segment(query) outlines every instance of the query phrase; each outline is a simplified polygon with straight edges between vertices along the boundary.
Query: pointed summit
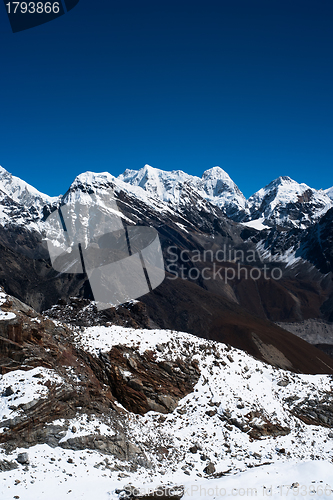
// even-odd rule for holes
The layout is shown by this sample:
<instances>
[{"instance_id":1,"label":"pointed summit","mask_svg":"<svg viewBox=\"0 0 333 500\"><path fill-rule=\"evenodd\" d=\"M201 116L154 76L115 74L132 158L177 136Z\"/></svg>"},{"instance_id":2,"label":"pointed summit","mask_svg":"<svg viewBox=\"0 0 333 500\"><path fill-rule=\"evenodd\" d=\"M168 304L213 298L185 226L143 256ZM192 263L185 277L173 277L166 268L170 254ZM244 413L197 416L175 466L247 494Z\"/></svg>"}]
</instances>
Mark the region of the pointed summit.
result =
<instances>
[{"instance_id":1,"label":"pointed summit","mask_svg":"<svg viewBox=\"0 0 333 500\"><path fill-rule=\"evenodd\" d=\"M201 183L201 187L206 194L206 198L212 203L215 204L221 208L225 208L228 217L233 218L237 212L246 210L246 199L238 187L230 177L228 173L218 166L217 166L205 171L202 176Z\"/></svg>"},{"instance_id":2,"label":"pointed summit","mask_svg":"<svg viewBox=\"0 0 333 500\"><path fill-rule=\"evenodd\" d=\"M205 171L202 176L202 180L213 179L222 179L227 181L231 181L231 179L228 173L224 171L221 167L217 166L215 166Z\"/></svg>"},{"instance_id":3,"label":"pointed summit","mask_svg":"<svg viewBox=\"0 0 333 500\"><path fill-rule=\"evenodd\" d=\"M80 174L76 177L70 187L74 187L81 184L84 185L96 186L103 185L107 183L111 183L114 179L114 178L109 172L105 172L97 173L91 171L87 171Z\"/></svg>"},{"instance_id":4,"label":"pointed summit","mask_svg":"<svg viewBox=\"0 0 333 500\"><path fill-rule=\"evenodd\" d=\"M51 203L55 201L59 197L51 197L39 191L28 183L13 175L0 165L0 190L2 191L13 200L18 203L22 203L26 206L30 207L38 205L42 205L46 203Z\"/></svg>"},{"instance_id":5,"label":"pointed summit","mask_svg":"<svg viewBox=\"0 0 333 500\"><path fill-rule=\"evenodd\" d=\"M118 176L118 179L133 186L139 186L152 196L153 196L163 201L173 204L177 204L179 200L179 193L186 182L190 182L193 177L180 170L172 171L166 171L155 168L149 165L146 165L138 171L132 170L127 170L122 174Z\"/></svg>"},{"instance_id":6,"label":"pointed summit","mask_svg":"<svg viewBox=\"0 0 333 500\"><path fill-rule=\"evenodd\" d=\"M299 183L287 176L280 176L255 193L248 199L248 203L251 219L262 219L267 225L278 225L282 227L290 228L294 227L305 228L312 224L332 206L332 202L328 195L323 191L314 189L303 183Z\"/></svg>"},{"instance_id":7,"label":"pointed summit","mask_svg":"<svg viewBox=\"0 0 333 500\"><path fill-rule=\"evenodd\" d=\"M282 184L283 183L292 183L297 182L293 180L288 176L279 176L275 181L275 182L277 181Z\"/></svg>"}]
</instances>

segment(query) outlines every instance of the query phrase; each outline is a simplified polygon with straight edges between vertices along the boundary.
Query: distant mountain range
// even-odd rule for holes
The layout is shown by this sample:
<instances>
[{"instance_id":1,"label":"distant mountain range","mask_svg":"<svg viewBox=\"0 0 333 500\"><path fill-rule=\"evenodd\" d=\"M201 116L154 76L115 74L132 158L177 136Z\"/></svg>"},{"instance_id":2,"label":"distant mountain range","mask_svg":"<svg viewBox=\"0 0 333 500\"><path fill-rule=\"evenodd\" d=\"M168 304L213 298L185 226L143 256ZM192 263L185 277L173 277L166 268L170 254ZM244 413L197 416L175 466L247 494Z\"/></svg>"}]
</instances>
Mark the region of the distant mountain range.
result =
<instances>
[{"instance_id":1,"label":"distant mountain range","mask_svg":"<svg viewBox=\"0 0 333 500\"><path fill-rule=\"evenodd\" d=\"M197 210L209 210L209 205L218 207L225 216L237 222L241 222L258 229L276 226L283 228L297 228L304 229L314 223L333 206L333 187L325 190L316 190L303 183L299 183L286 176L279 177L255 193L247 200L243 194L227 173L218 166L204 172L201 178L187 174L181 170L165 171L146 165L139 170L127 170L116 178L107 172L99 173L87 172L79 175L68 189L69 193L81 185L90 185L106 189L111 187L115 192L124 192L136 198L155 209L181 213L188 210L189 205L195 201ZM43 218L45 207L54 207L61 202L67 202L68 195L53 197L43 194L22 180L0 167L0 191L2 210L1 219L3 223L15 221L17 223L30 224ZM22 213L17 213L20 206Z\"/></svg>"},{"instance_id":2,"label":"distant mountain range","mask_svg":"<svg viewBox=\"0 0 333 500\"><path fill-rule=\"evenodd\" d=\"M280 177L253 195L247 200L226 172L217 167L208 170L199 178L180 171L167 172L146 166L137 171L127 170L117 178L106 172L102 173L84 172L77 177L63 196L48 197L4 169L0 169L0 283L6 291L40 311L48 309L60 302L66 304L70 297L94 298L85 274L58 273L52 268L44 239L47 232L50 239L48 216L63 204L70 205L79 201L87 207L83 242L88 241L94 226L91 209L97 204L108 215L121 217L124 225L152 226L158 231L163 250L167 277L161 285L141 299L147 309L148 322L154 326L179 330L229 343L267 361L259 343L276 345L288 359L295 359L297 347L290 353L284 346L284 333L271 322L293 322L315 318L329 322L333 321L333 209L332 190L316 190L285 177ZM194 265L189 258L182 262L182 256L211 249L214 253L225 245L246 255L250 251L256 256L250 262L205 262ZM227 267L237 269L238 263L249 271L266 265L268 269L277 268L282 279L248 279L245 272L231 280L222 279ZM202 279L201 268L206 267L206 275L213 276L217 264L222 273L213 279ZM52 232L52 241L56 246L61 234L61 228ZM170 267L170 246L178 261ZM178 274L182 265L184 269L184 278Z\"/></svg>"},{"instance_id":3,"label":"distant mountain range","mask_svg":"<svg viewBox=\"0 0 333 500\"><path fill-rule=\"evenodd\" d=\"M243 194L227 173L219 167L212 168L204 172L201 178L189 175L181 171L164 172L147 165L138 171L127 170L117 178L130 185L141 187L149 196L162 201L174 208L178 208L187 203L189 199L189 193L196 193L198 197L203 199L220 208L226 216L238 222L246 222L258 228L277 225L284 227L296 227L303 228L307 227L317 220L333 206L333 187L325 191L311 188L304 183L300 184L285 176L277 178L254 194L247 201Z\"/></svg>"}]
</instances>

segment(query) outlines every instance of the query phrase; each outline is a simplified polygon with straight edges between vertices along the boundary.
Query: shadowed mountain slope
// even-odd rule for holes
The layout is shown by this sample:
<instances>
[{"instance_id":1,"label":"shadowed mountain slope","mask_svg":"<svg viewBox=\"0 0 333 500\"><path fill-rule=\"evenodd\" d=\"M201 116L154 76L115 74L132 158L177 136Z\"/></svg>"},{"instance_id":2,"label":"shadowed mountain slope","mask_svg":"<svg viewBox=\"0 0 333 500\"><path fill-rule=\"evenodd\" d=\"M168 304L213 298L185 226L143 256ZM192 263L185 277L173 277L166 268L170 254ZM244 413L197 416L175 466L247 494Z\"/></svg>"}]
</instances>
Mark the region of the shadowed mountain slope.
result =
<instances>
[{"instance_id":1,"label":"shadowed mountain slope","mask_svg":"<svg viewBox=\"0 0 333 500\"><path fill-rule=\"evenodd\" d=\"M276 366L293 371L312 374L317 373L333 373L333 361L325 354L301 339L266 320L250 314L238 305L227 300L219 295L203 290L198 286L185 280L166 280L155 290L141 299L147 306L148 316L161 328L167 328L187 331L200 337L226 343L243 350L260 359Z\"/></svg>"}]
</instances>

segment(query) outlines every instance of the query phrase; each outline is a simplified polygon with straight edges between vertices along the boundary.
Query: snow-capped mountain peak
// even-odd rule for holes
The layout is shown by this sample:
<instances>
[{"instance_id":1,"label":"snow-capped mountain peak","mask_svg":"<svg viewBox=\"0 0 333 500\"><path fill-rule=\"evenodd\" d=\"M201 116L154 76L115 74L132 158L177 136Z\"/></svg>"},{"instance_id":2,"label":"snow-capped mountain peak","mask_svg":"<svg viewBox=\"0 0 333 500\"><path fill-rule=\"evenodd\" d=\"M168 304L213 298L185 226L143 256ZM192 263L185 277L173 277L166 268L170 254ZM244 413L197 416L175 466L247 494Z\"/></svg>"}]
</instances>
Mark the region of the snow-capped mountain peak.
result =
<instances>
[{"instance_id":1,"label":"snow-capped mountain peak","mask_svg":"<svg viewBox=\"0 0 333 500\"><path fill-rule=\"evenodd\" d=\"M294 181L288 176L279 176L276 180L271 182L279 182L280 184L285 183L292 183L296 181Z\"/></svg>"},{"instance_id":2,"label":"snow-capped mountain peak","mask_svg":"<svg viewBox=\"0 0 333 500\"><path fill-rule=\"evenodd\" d=\"M220 167L219 166L215 166L205 171L202 175L202 180L212 179L226 180L224 181L230 182L231 180L229 174Z\"/></svg>"},{"instance_id":3,"label":"snow-capped mountain peak","mask_svg":"<svg viewBox=\"0 0 333 500\"><path fill-rule=\"evenodd\" d=\"M228 215L231 216L237 211L241 211L246 209L246 199L238 187L226 172L220 167L216 166L204 172L202 176L201 183L202 190L208 195L207 198L210 202L217 205L221 208L225 207Z\"/></svg>"},{"instance_id":4,"label":"snow-capped mountain peak","mask_svg":"<svg viewBox=\"0 0 333 500\"><path fill-rule=\"evenodd\" d=\"M108 172L106 172L96 173L91 171L87 171L78 175L73 182L71 186L74 187L81 184L82 185L100 185L104 183L108 183L114 181L114 177Z\"/></svg>"},{"instance_id":5,"label":"snow-capped mountain peak","mask_svg":"<svg viewBox=\"0 0 333 500\"><path fill-rule=\"evenodd\" d=\"M45 207L49 207L57 204L60 200L61 196L55 197L51 197L38 191L38 190L26 182L15 176L2 167L0 167L0 225L23 226L32 230L39 230L39 222L43 219Z\"/></svg>"},{"instance_id":6,"label":"snow-capped mountain peak","mask_svg":"<svg viewBox=\"0 0 333 500\"><path fill-rule=\"evenodd\" d=\"M187 203L189 199L189 193L201 199L206 200L224 210L227 216L231 216L238 210L244 210L246 205L246 199L239 189L226 172L221 168L217 166L207 170L203 174L201 178L187 174L181 170L165 171L154 168L146 164L143 168L137 171L133 170L127 170L117 178L125 183L140 187L153 196L167 203L173 207L178 207Z\"/></svg>"},{"instance_id":7,"label":"snow-capped mountain peak","mask_svg":"<svg viewBox=\"0 0 333 500\"><path fill-rule=\"evenodd\" d=\"M220 167L212 167L207 170L206 169L202 175L202 180L209 179L222 179L227 181L231 181L230 175L224 170Z\"/></svg>"},{"instance_id":8,"label":"snow-capped mountain peak","mask_svg":"<svg viewBox=\"0 0 333 500\"><path fill-rule=\"evenodd\" d=\"M317 190L310 187L304 183L299 183L287 176L280 176L258 191L248 199L248 205L250 212L249 220L262 219L270 225L279 225L283 227L296 227L303 228L307 227L327 212L328 209L332 207L332 201L328 195L322 190Z\"/></svg>"},{"instance_id":9,"label":"snow-capped mountain peak","mask_svg":"<svg viewBox=\"0 0 333 500\"><path fill-rule=\"evenodd\" d=\"M181 188L182 184L190 180L193 177L180 170L168 171L162 170L146 165L138 171L132 170L127 170L122 174L118 176L118 179L128 184L140 187L149 193L156 196L163 201L170 201L174 198L176 198L176 192Z\"/></svg>"},{"instance_id":10,"label":"snow-capped mountain peak","mask_svg":"<svg viewBox=\"0 0 333 500\"><path fill-rule=\"evenodd\" d=\"M26 182L8 172L7 170L0 166L0 190L8 196L17 203L21 203L28 207L36 205L36 201L43 203L52 203L59 197L51 197L38 191L37 189L30 185Z\"/></svg>"}]
</instances>

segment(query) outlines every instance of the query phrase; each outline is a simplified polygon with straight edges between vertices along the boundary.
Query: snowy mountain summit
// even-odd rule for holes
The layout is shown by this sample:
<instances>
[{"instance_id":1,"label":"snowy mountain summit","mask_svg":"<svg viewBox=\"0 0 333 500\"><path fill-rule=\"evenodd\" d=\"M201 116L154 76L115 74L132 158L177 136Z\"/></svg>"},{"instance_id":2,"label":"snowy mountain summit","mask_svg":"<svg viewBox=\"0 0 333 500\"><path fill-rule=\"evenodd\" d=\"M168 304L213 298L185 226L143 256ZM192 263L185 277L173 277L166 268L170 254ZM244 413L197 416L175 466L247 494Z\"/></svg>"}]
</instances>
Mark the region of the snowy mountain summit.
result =
<instances>
[{"instance_id":1,"label":"snowy mountain summit","mask_svg":"<svg viewBox=\"0 0 333 500\"><path fill-rule=\"evenodd\" d=\"M5 195L6 195L16 202L24 205L27 207L36 206L36 202L39 205L43 205L46 203L51 203L55 201L58 197L51 197L40 192L32 186L27 183L19 178L14 176L2 167L0 165L0 191Z\"/></svg>"},{"instance_id":2,"label":"snowy mountain summit","mask_svg":"<svg viewBox=\"0 0 333 500\"><path fill-rule=\"evenodd\" d=\"M305 228L309 226L317 220L329 210L333 205L332 201L328 195L322 190L316 190L303 183L298 183L287 176L280 176L263 188L251 196L248 200L248 205L250 213L246 220L263 219L267 225L278 225L284 227L291 227Z\"/></svg>"},{"instance_id":3,"label":"snowy mountain summit","mask_svg":"<svg viewBox=\"0 0 333 500\"><path fill-rule=\"evenodd\" d=\"M186 203L190 195L196 194L198 198L202 198L207 201L223 210L227 216L231 218L239 211L246 210L246 199L237 186L226 172L219 167L214 167L204 172L201 178L187 174L180 170L175 170L170 172L156 169L146 164L143 168L137 171L133 170L127 170L117 178L118 179L133 186L139 186L153 196L157 197L175 208Z\"/></svg>"},{"instance_id":4,"label":"snowy mountain summit","mask_svg":"<svg viewBox=\"0 0 333 500\"><path fill-rule=\"evenodd\" d=\"M207 194L207 198L211 203L215 204L221 208L225 207L228 216L232 218L237 212L246 210L246 198L235 183L225 171L219 167L214 167L204 172L201 179L202 190Z\"/></svg>"},{"instance_id":5,"label":"snowy mountain summit","mask_svg":"<svg viewBox=\"0 0 333 500\"><path fill-rule=\"evenodd\" d=\"M44 215L44 208L58 203L61 197L51 197L40 192L32 186L19 178L13 175L0 166L0 224L4 226L23 226L32 230L38 230L40 221Z\"/></svg>"}]
</instances>

